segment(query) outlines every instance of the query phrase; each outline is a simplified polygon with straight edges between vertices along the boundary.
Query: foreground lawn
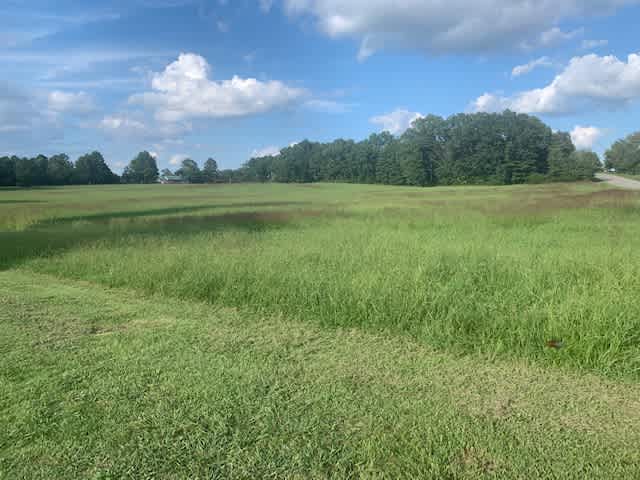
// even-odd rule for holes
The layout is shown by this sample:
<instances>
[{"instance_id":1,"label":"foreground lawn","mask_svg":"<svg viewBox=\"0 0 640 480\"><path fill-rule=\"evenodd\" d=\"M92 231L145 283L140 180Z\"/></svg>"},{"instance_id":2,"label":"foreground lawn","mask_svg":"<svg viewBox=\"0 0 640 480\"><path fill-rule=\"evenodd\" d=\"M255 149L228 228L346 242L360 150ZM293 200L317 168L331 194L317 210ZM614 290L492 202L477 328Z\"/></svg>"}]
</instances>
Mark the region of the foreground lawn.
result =
<instances>
[{"instance_id":1,"label":"foreground lawn","mask_svg":"<svg viewBox=\"0 0 640 480\"><path fill-rule=\"evenodd\" d=\"M329 328L159 296L144 298L134 292L9 269L0 274L0 478L227 478L414 477L437 478L636 478L640 477L640 388L637 384L536 366L526 361L496 361L476 353L462 357L435 351L407 337L342 328Z\"/></svg>"}]
</instances>

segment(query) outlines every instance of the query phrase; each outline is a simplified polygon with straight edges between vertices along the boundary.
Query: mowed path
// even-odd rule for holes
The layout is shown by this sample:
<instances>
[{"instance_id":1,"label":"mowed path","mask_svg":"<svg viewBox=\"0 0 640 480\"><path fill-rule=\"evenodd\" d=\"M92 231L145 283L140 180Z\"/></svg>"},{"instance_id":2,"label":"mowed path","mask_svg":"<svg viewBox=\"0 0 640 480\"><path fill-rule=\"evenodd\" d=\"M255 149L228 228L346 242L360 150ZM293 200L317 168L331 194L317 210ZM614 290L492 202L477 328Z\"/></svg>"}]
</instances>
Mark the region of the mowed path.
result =
<instances>
[{"instance_id":1,"label":"mowed path","mask_svg":"<svg viewBox=\"0 0 640 480\"><path fill-rule=\"evenodd\" d=\"M0 274L0 478L445 478L640 478L640 385L551 368L541 368L522 361L495 361L478 355L456 356L433 350L402 336L369 333L354 329L331 329L192 302L161 298L145 298L126 290L108 290L94 284L11 270Z\"/></svg>"},{"instance_id":2,"label":"mowed path","mask_svg":"<svg viewBox=\"0 0 640 480\"><path fill-rule=\"evenodd\" d=\"M597 178L610 184L617 187L632 190L640 190L640 181L635 180L619 176L606 173L597 173Z\"/></svg>"}]
</instances>

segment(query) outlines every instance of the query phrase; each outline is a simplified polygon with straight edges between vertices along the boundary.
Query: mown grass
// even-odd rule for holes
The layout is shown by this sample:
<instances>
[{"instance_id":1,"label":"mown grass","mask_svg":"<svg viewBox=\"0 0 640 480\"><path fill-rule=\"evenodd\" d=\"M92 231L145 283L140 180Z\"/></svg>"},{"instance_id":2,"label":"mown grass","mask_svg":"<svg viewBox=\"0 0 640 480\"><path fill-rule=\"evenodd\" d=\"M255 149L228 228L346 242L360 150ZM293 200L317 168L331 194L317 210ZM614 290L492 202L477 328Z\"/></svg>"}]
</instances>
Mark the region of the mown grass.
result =
<instances>
[{"instance_id":1,"label":"mown grass","mask_svg":"<svg viewBox=\"0 0 640 480\"><path fill-rule=\"evenodd\" d=\"M328 327L356 327L407 334L429 346L461 353L478 352L504 358L521 358L620 377L639 378L640 298L632 293L640 289L640 256L638 252L640 197L637 193L608 189L604 184L420 189L345 185L286 186L274 185L194 187L177 186L105 187L83 202L87 188L6 192L2 198L15 201L4 211L5 231L0 234L2 265L176 298L196 300L268 314L280 314ZM544 345L550 339L561 339L565 348L555 352Z\"/></svg>"},{"instance_id":2,"label":"mown grass","mask_svg":"<svg viewBox=\"0 0 640 480\"><path fill-rule=\"evenodd\" d=\"M491 361L475 354L462 357L434 351L404 336L368 333L352 328L327 329L278 317L260 316L164 296L142 297L127 289L108 290L96 284L72 281L16 270L0 272L0 478L496 478L638 478L640 474L640 389L637 384L537 367L521 361Z\"/></svg>"}]
</instances>

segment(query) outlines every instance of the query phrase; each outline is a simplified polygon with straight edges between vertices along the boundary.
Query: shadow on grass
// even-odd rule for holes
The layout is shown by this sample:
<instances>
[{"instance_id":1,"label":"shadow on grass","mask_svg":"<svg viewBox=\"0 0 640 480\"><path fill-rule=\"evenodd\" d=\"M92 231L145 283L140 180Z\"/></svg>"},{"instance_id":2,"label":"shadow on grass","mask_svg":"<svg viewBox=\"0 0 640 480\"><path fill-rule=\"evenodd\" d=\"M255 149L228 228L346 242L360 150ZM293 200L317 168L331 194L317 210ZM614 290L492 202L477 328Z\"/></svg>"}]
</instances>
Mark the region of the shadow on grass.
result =
<instances>
[{"instance_id":1,"label":"shadow on grass","mask_svg":"<svg viewBox=\"0 0 640 480\"><path fill-rule=\"evenodd\" d=\"M77 247L99 242L103 245L116 242L124 236L138 235L143 236L160 236L169 235L173 237L190 236L202 233L235 230L250 232L262 232L275 229L284 228L301 219L331 215L332 211L319 209L273 210L250 212L233 212L214 215L206 215L159 217L161 211L174 213L198 211L198 207L151 210L152 214L143 215L142 212L120 212L110 215L98 215L98 222L73 226L69 219L56 223L42 223L21 232L0 232L0 270L13 268L30 259L58 255ZM138 218L137 221L122 223L108 223L107 219ZM276 203L267 204L245 204L245 206L271 206ZM81 217L95 219L96 215ZM297 205L297 203L287 203L287 205Z\"/></svg>"},{"instance_id":2,"label":"shadow on grass","mask_svg":"<svg viewBox=\"0 0 640 480\"><path fill-rule=\"evenodd\" d=\"M303 206L308 205L308 202L283 202L255 202L239 203L172 207L154 209L105 212L65 217L53 218L41 221L33 228L55 224L61 224L79 221L96 222L100 222L104 223L112 220L134 218L175 215L180 214L193 213L205 210L212 210L246 208L289 207Z\"/></svg>"}]
</instances>

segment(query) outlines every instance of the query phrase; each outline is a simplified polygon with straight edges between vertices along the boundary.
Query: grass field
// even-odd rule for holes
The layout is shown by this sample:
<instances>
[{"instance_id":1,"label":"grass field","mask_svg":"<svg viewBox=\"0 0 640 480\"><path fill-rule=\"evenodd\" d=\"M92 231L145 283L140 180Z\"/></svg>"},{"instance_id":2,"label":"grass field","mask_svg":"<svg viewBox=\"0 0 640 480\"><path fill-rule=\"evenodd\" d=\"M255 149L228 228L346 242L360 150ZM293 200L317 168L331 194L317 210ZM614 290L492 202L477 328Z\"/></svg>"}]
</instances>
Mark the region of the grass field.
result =
<instances>
[{"instance_id":1,"label":"grass field","mask_svg":"<svg viewBox=\"0 0 640 480\"><path fill-rule=\"evenodd\" d=\"M125 186L0 190L0 478L239 477L388 477L475 478L488 475L503 478L632 478L640 476L640 385L640 254L636 246L640 233L640 195L595 184L430 189L321 184L310 185ZM561 350L545 347L548 340L562 340Z\"/></svg>"}]
</instances>

